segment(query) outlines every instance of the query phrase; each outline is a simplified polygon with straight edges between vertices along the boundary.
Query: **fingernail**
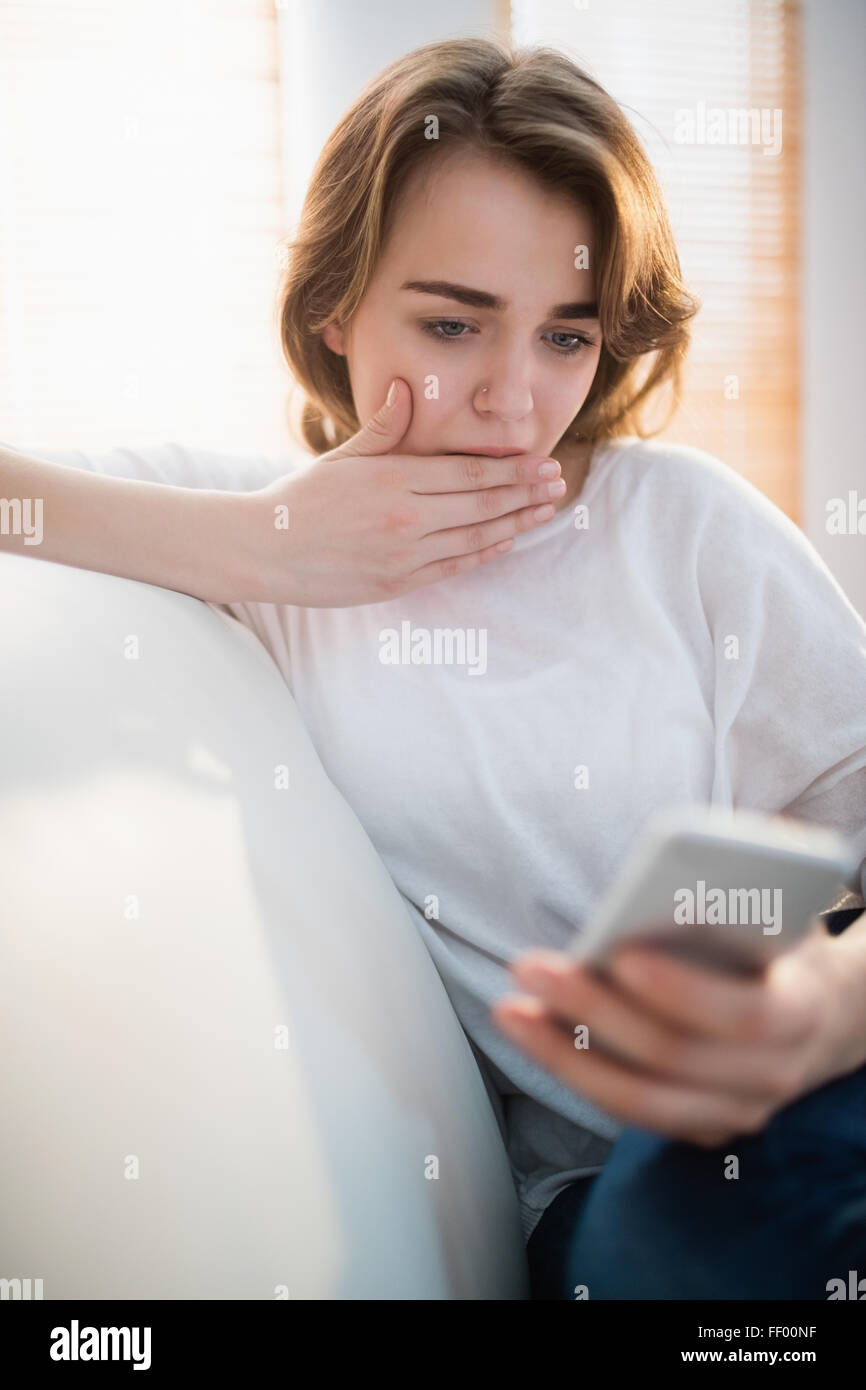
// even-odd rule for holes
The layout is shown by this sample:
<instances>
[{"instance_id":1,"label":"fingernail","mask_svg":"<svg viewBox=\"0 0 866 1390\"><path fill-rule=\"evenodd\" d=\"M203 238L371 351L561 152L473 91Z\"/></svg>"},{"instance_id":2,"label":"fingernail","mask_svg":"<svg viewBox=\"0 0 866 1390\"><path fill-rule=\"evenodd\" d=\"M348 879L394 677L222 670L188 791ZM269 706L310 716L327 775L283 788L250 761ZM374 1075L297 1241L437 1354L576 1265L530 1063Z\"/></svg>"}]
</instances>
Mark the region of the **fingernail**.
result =
<instances>
[{"instance_id":1,"label":"fingernail","mask_svg":"<svg viewBox=\"0 0 866 1390\"><path fill-rule=\"evenodd\" d=\"M392 406L396 398L397 391L396 384L396 379L391 381L386 398L386 406Z\"/></svg>"}]
</instances>

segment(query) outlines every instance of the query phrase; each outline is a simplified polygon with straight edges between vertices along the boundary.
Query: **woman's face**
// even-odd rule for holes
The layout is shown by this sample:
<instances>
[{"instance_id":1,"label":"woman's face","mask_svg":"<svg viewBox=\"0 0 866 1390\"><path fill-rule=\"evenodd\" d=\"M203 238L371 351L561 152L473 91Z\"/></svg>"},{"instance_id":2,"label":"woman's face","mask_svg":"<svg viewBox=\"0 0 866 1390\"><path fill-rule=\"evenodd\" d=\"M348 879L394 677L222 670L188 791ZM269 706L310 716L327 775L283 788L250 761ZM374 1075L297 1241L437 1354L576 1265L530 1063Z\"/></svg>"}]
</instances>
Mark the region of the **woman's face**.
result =
<instances>
[{"instance_id":1,"label":"woman's face","mask_svg":"<svg viewBox=\"0 0 866 1390\"><path fill-rule=\"evenodd\" d=\"M443 159L432 150L430 162L414 172L395 213L390 234L367 292L348 326L328 325L322 337L333 351L346 354L355 407L362 425L383 404L391 378L402 377L412 389L413 413L409 429L393 452L431 455L499 448L542 455L551 452L587 396L598 364L601 344L595 302L590 218L576 203L547 189L518 168L463 149Z\"/></svg>"}]
</instances>

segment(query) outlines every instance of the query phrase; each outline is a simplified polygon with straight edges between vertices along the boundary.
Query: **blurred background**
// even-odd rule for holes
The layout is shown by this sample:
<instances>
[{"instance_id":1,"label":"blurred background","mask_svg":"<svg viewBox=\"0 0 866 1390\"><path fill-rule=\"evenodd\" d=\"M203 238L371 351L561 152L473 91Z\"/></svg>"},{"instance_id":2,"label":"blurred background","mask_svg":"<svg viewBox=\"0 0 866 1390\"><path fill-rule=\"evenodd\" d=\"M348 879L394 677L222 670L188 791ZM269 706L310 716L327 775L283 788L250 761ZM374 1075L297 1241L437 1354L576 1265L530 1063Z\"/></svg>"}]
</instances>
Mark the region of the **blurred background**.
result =
<instances>
[{"instance_id":1,"label":"blurred background","mask_svg":"<svg viewBox=\"0 0 866 1390\"><path fill-rule=\"evenodd\" d=\"M589 69L623 106L650 154L665 189L687 281L701 299L682 410L662 436L708 449L747 477L804 529L861 613L866 613L866 456L860 432L866 298L860 248L866 219L862 141L866 123L866 3L862 0L438 0L435 5L383 0L0 0L0 437L9 444L91 449L171 440L233 452L279 453L292 446L286 427L287 372L280 355L274 307L282 245L293 230L311 168L332 126L370 78L392 59L423 43L472 33L558 47ZM843 500L847 529L829 528L828 515Z\"/></svg>"}]
</instances>

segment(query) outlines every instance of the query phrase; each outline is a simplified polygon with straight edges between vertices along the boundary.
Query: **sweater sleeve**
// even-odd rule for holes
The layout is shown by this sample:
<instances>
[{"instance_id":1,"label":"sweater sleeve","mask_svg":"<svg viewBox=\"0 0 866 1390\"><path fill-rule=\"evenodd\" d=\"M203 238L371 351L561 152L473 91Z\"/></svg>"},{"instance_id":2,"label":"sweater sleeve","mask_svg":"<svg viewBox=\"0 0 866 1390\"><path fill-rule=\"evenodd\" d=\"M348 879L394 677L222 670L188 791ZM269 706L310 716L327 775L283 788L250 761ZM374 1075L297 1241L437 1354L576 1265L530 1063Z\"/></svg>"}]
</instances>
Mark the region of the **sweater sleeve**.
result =
<instances>
[{"instance_id":1,"label":"sweater sleeve","mask_svg":"<svg viewBox=\"0 0 866 1390\"><path fill-rule=\"evenodd\" d=\"M707 498L700 514L696 551L701 600L712 638L715 660L715 799L727 804L793 816L834 828L855 843L861 868L848 887L866 899L866 625L814 547L797 526L750 483L717 461L707 472Z\"/></svg>"}]
</instances>

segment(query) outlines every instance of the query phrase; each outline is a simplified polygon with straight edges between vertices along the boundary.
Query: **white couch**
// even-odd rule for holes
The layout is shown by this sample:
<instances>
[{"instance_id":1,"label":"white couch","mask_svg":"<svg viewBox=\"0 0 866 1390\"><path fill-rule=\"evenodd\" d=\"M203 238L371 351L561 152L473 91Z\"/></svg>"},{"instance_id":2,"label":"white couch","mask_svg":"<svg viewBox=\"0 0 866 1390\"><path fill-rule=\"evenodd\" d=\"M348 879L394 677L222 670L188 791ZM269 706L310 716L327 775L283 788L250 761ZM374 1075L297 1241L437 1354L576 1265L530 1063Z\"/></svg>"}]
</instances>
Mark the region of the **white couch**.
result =
<instances>
[{"instance_id":1,"label":"white couch","mask_svg":"<svg viewBox=\"0 0 866 1390\"><path fill-rule=\"evenodd\" d=\"M356 817L325 774L278 668L251 632L203 603L162 588L6 553L0 555L0 1038L0 1278L41 1280L44 1299L373 1299L527 1298L526 1261L513 1185L496 1121L472 1052L400 895Z\"/></svg>"}]
</instances>

